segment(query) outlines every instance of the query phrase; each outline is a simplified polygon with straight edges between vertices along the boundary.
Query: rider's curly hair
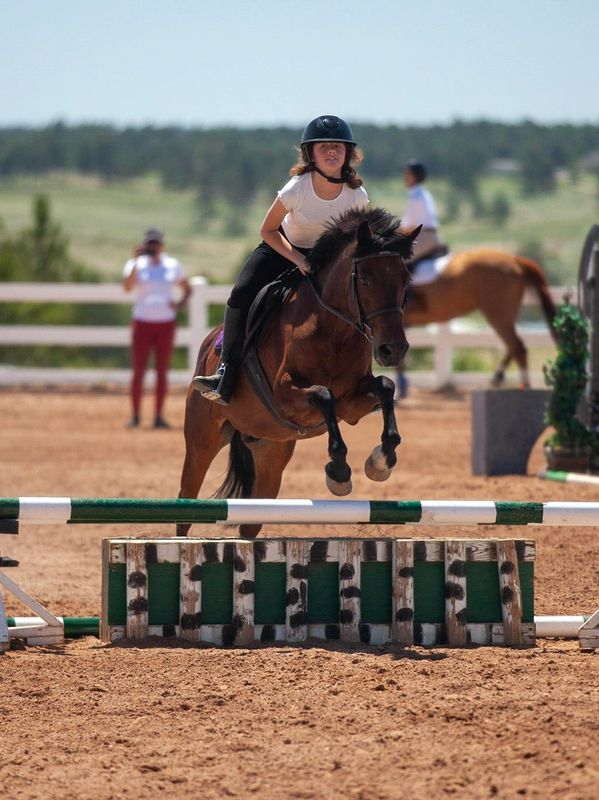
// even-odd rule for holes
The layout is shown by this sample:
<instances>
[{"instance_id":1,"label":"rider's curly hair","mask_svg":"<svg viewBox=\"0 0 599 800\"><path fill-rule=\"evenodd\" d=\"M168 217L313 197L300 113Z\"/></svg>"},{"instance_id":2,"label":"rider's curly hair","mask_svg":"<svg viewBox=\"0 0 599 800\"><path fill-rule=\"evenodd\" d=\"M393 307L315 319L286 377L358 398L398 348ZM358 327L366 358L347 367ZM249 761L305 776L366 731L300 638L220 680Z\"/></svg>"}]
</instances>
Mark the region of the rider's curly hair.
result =
<instances>
[{"instance_id":1,"label":"rider's curly hair","mask_svg":"<svg viewBox=\"0 0 599 800\"><path fill-rule=\"evenodd\" d=\"M363 154L361 149L354 145L346 144L346 157L341 172L341 176L350 188L356 189L363 185L363 180L357 172L355 168L363 161ZM314 171L315 165L312 159L312 149L313 143L309 143L301 146L298 150L298 160L289 171L290 176L297 176Z\"/></svg>"}]
</instances>

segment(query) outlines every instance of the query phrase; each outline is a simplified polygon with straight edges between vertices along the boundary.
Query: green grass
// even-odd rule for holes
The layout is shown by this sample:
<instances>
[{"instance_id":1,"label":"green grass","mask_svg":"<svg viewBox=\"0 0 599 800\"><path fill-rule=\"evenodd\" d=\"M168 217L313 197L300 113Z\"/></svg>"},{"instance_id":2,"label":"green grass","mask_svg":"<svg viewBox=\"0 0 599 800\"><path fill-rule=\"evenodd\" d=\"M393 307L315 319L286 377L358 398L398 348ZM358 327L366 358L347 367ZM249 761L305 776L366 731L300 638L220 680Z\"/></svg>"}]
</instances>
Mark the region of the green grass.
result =
<instances>
[{"instance_id":1,"label":"green grass","mask_svg":"<svg viewBox=\"0 0 599 800\"><path fill-rule=\"evenodd\" d=\"M120 278L122 266L145 228L155 224L166 231L168 250L183 262L189 275L204 275L214 282L230 282L247 254L257 242L260 223L273 198L264 194L248 209L221 208L216 218L202 223L193 190L175 191L162 189L157 175L137 179L107 182L91 176L61 173L36 177L19 177L0 180L0 216L7 231L13 234L30 224L32 199L38 193L49 194L54 216L70 239L72 256L99 270L109 279ZM515 253L527 242L534 241L541 245L546 256L545 265L552 283L571 284L575 282L581 248L588 229L599 219L597 179L584 174L576 184L567 177L560 178L556 193L528 198L521 197L517 181L508 178L486 177L479 184L483 202L488 205L497 192L504 193L511 206L511 215L505 226L499 227L488 219L473 219L469 202L462 201L459 217L443 225L443 235L455 251L480 246L492 246ZM393 180L368 182L367 187L372 204L384 206L401 217L407 195L400 178ZM430 187L437 198L441 218L445 213L449 189L444 182L430 181ZM238 237L227 236L229 222L236 213L242 214L247 233Z\"/></svg>"},{"instance_id":2,"label":"green grass","mask_svg":"<svg viewBox=\"0 0 599 800\"><path fill-rule=\"evenodd\" d=\"M172 191L163 189L157 177L151 175L141 179L107 182L94 177L71 174L55 174L47 176L7 179L0 180L0 218L8 232L15 233L30 224L32 200L36 194L45 193L50 197L53 217L59 222L70 241L70 252L74 258L97 269L109 279L120 279L122 268L134 245L139 242L146 227L157 226L164 230L167 237L167 249L182 261L189 275L205 275L215 282L228 282L257 237L227 239L201 225L193 191Z\"/></svg>"}]
</instances>

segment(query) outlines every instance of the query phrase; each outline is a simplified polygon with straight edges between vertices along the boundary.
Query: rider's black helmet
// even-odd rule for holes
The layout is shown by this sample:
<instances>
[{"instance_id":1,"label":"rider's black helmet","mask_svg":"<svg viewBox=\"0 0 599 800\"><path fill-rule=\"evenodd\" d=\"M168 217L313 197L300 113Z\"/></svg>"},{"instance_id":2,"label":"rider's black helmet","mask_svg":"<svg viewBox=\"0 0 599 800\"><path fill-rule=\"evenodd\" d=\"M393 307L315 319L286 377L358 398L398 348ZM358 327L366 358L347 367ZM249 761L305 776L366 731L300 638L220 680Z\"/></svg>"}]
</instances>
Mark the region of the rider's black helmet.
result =
<instances>
[{"instance_id":1,"label":"rider's black helmet","mask_svg":"<svg viewBox=\"0 0 599 800\"><path fill-rule=\"evenodd\" d=\"M312 120L306 127L303 133L301 141L301 145L330 140L331 141L347 143L355 146L355 141L350 126L342 119L336 116L330 115L323 115Z\"/></svg>"},{"instance_id":2,"label":"rider's black helmet","mask_svg":"<svg viewBox=\"0 0 599 800\"><path fill-rule=\"evenodd\" d=\"M414 159L405 162L404 169L409 170L417 181L421 182L425 180L427 176L427 172L426 168L424 164Z\"/></svg>"}]
</instances>

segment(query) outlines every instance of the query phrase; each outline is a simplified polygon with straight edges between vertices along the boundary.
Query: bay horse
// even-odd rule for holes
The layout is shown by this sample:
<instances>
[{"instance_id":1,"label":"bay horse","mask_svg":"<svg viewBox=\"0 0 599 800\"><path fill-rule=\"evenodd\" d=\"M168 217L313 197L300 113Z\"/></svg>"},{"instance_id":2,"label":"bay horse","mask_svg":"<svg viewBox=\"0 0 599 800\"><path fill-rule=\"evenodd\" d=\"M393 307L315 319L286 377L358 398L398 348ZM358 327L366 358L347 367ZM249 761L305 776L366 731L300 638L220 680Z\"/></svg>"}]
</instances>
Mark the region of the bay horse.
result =
<instances>
[{"instance_id":1,"label":"bay horse","mask_svg":"<svg viewBox=\"0 0 599 800\"><path fill-rule=\"evenodd\" d=\"M184 428L186 451L178 497L196 498L208 469L220 449L229 444L229 469L216 497L274 498L278 494L284 470L292 456L297 440L328 433L328 462L325 467L326 485L338 497L351 492L351 470L346 460L347 448L340 433L338 419L353 425L379 406L382 412L381 444L375 447L365 463L366 476L375 481L387 480L397 460L395 449L401 441L394 412L394 383L389 377L372 375L372 355L382 367L398 366L409 349L402 320L410 276L403 260L409 259L419 228L410 234L399 232L399 220L383 209L351 210L329 225L308 256L313 275L302 280L292 297L283 305L258 347L258 356L273 393L274 415L257 397L244 374L240 374L229 406L216 405L191 388L187 396ZM195 374L211 374L220 360L214 346L221 327L211 331L200 347ZM240 536L254 538L262 525L240 525ZM187 535L190 524L178 524L177 535Z\"/></svg>"},{"instance_id":2,"label":"bay horse","mask_svg":"<svg viewBox=\"0 0 599 800\"><path fill-rule=\"evenodd\" d=\"M499 386L503 383L507 367L513 359L519 367L521 386L527 388L530 384L528 370L527 348L517 332L515 325L525 289L529 287L536 292L546 321L553 336L553 320L556 312L546 279L540 265L531 259L488 248L479 248L455 254L436 280L430 283L411 287L404 323L408 327L443 322L479 310L506 346L506 352L492 380L492 385Z\"/></svg>"}]
</instances>

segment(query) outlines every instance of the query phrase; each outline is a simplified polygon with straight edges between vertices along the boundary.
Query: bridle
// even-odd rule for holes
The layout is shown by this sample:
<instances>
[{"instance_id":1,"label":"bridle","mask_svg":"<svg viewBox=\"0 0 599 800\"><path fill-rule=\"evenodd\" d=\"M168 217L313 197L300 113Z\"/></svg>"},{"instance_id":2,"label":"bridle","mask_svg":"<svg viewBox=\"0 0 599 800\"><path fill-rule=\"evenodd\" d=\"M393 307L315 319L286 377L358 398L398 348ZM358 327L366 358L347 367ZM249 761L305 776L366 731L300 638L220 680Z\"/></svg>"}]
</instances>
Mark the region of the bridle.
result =
<instances>
[{"instance_id":1,"label":"bridle","mask_svg":"<svg viewBox=\"0 0 599 800\"><path fill-rule=\"evenodd\" d=\"M348 287L351 287L351 299L358 309L358 321L351 319L338 310L326 303L321 296L312 274L307 275L308 281L319 303L322 307L342 320L360 333L372 344L374 339L371 328L368 324L369 321L378 316L389 313L398 313L403 315L406 302L405 296L401 305L390 306L379 309L369 314L365 313L360 297L358 287L359 276L358 269L359 262L376 258L383 258L395 257L403 260L402 256L396 252L390 251L382 251L377 253L352 258L352 270Z\"/></svg>"}]
</instances>

